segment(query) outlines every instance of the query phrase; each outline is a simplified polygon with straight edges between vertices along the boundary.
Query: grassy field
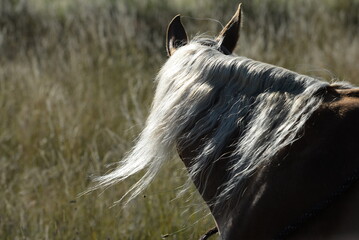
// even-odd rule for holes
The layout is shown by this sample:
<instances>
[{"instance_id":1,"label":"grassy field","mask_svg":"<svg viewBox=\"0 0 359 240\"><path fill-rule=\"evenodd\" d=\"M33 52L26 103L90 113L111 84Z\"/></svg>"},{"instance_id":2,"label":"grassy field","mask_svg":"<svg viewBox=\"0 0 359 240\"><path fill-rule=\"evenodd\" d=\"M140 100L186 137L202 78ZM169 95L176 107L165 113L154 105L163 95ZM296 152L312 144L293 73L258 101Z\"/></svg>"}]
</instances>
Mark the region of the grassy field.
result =
<instances>
[{"instance_id":1,"label":"grassy field","mask_svg":"<svg viewBox=\"0 0 359 240\"><path fill-rule=\"evenodd\" d=\"M167 1L163 0L52 0L1 0L0 5L0 197L0 239L158 239L167 234L166 239L196 239L214 224L209 213L194 188L182 196L177 198L177 193L188 177L179 159L173 159L164 167L155 181L144 193L125 208L120 204L113 205L139 176L111 188L80 197L76 196L91 186L91 178L109 171L131 146L145 121L154 91L153 79L166 59L164 40L166 26L174 15L181 13L189 34L193 36L200 32L213 36L222 28L216 20L226 23L234 12L239 2L230 0ZM359 1L311 0L286 1L282 0L243 0L244 20L239 47L235 53L284 67L329 81L343 80L359 84L359 33Z\"/></svg>"}]
</instances>

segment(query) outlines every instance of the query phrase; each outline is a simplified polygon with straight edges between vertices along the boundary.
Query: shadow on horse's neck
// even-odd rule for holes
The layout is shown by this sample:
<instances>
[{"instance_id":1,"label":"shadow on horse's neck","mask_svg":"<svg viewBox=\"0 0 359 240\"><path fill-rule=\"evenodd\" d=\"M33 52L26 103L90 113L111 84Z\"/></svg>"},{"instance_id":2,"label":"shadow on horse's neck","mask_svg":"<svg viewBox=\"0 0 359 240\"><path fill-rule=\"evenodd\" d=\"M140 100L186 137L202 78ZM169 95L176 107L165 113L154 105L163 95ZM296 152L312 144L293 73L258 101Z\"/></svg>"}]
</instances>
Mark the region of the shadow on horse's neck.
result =
<instances>
[{"instance_id":1,"label":"shadow on horse's neck","mask_svg":"<svg viewBox=\"0 0 359 240\"><path fill-rule=\"evenodd\" d=\"M226 153L232 152L234 147L232 143L238 138L238 135L232 135L230 142L224 150L224 153L221 158L213 162L210 167L203 169L202 168L200 173L196 174L197 177L191 177L194 184L211 211L212 214L216 220L216 224L223 219L227 219L231 213L227 210L232 209L237 205L237 201L231 201L225 204L225 206L220 205L216 204L216 200L213 200L218 196L218 192L221 188L224 183L228 181L227 176L226 161L228 161L228 157ZM206 136L203 136L196 144L192 145L188 148L181 148L181 144L177 146L179 155L188 170L193 166L193 160L197 155L197 149L199 149L202 144L202 141L206 141Z\"/></svg>"}]
</instances>

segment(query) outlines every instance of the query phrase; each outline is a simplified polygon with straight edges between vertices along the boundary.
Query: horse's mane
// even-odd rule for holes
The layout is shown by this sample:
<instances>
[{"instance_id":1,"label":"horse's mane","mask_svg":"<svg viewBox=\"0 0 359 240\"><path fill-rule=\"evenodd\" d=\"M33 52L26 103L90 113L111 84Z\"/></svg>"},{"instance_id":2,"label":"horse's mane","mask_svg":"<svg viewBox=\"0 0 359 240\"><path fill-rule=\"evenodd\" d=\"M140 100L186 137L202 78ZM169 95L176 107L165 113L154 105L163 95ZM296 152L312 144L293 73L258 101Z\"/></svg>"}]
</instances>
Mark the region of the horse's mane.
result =
<instances>
[{"instance_id":1,"label":"horse's mane","mask_svg":"<svg viewBox=\"0 0 359 240\"><path fill-rule=\"evenodd\" d=\"M230 153L227 164L229 177L227 182L223 185L215 203L220 203L243 190L245 181L256 169L261 164L271 159L279 150L295 141L299 131L310 116L322 104L322 97L320 91L329 85L328 83L275 66L245 58L232 55L225 55L218 51L218 43L212 40L200 38L196 38L186 45L178 49L168 60L162 68L156 79L157 87L152 107L144 129L140 135L136 144L113 172L98 178L98 187L112 185L146 168L146 174L129 191L131 199L140 193L151 181L165 161L171 159L175 152L177 144L185 148L199 141L206 134L206 141L197 150L197 154L189 171L191 175L195 176L208 167L223 154L224 149L230 144L231 136L236 133L238 138L233 145L234 151Z\"/></svg>"}]
</instances>

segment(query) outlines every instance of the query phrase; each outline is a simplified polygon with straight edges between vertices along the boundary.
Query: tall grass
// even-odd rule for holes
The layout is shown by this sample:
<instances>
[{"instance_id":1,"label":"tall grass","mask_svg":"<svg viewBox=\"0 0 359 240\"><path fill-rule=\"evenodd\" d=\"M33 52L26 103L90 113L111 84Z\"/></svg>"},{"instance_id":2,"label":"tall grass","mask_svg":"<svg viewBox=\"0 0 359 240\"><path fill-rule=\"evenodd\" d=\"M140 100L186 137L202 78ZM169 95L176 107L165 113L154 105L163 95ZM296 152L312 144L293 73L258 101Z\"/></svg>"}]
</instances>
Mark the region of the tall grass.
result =
<instances>
[{"instance_id":1,"label":"tall grass","mask_svg":"<svg viewBox=\"0 0 359 240\"><path fill-rule=\"evenodd\" d=\"M212 17L226 23L238 5L236 1L142 0L90 1L2 0L0 4L0 197L0 239L160 239L162 235L170 233L167 239L196 239L214 223L193 187L190 194L177 199L177 189L184 183L187 176L180 161L175 159L163 169L156 181L137 199L124 209L120 204L110 207L125 193L136 177L104 191L77 198L78 194L86 190L91 184L90 177L110 170L131 146L146 118L153 94L153 78L166 58L164 47L164 35L166 27L171 18L178 13L184 15L183 21L192 37L200 31L213 36L222 28L215 20L197 20ZM359 70L358 1L321 1L243 0L244 20L238 54L279 65L330 81L339 79L358 83Z\"/></svg>"}]
</instances>

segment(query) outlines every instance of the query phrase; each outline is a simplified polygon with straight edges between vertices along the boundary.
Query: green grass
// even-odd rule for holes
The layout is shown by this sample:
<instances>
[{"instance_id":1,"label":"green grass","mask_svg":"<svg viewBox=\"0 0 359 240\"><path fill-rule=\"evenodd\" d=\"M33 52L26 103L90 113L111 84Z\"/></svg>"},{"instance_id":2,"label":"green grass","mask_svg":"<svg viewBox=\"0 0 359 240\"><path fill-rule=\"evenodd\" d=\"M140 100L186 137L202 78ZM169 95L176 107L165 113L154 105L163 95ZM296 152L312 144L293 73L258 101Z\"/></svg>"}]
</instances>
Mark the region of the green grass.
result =
<instances>
[{"instance_id":1,"label":"green grass","mask_svg":"<svg viewBox=\"0 0 359 240\"><path fill-rule=\"evenodd\" d=\"M86 190L91 184L91 176L106 173L130 149L146 118L154 90L153 79L165 60L164 35L167 24L176 13L191 17L219 19L223 24L231 17L237 6L237 1L199 1L177 0L172 2L161 0L76 1L20 0L5 0L0 3L0 125L0 200L0 239L160 239L163 234L170 234L166 239L196 239L214 224L205 206L193 187L190 192L181 197L177 197L178 190L188 178L179 159L170 160L148 189L124 209L121 204L112 206L140 176L136 176L107 190L95 192L78 198L78 194ZM358 83L359 70L357 64L359 57L358 15L359 1L321 1L243 0L244 22L237 54L278 65L309 75L317 76L328 81L343 80ZM201 31L213 36L222 28L218 23L185 17L183 21L191 37Z\"/></svg>"}]
</instances>

